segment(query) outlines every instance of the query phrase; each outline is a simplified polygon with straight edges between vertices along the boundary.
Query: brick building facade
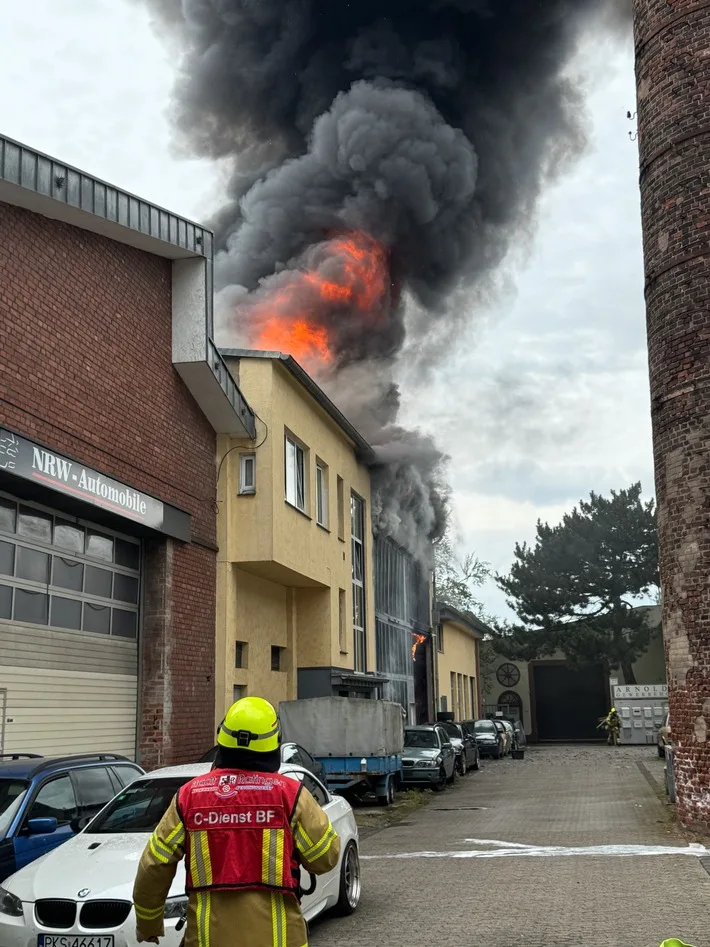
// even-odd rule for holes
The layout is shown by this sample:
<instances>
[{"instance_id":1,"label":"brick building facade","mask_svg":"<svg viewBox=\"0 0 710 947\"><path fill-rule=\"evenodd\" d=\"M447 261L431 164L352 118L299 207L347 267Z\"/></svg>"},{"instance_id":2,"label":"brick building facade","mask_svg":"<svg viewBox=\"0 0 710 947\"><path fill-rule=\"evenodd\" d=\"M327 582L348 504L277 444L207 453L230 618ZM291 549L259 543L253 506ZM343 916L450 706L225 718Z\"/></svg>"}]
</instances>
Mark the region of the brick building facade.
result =
<instances>
[{"instance_id":1,"label":"brick building facade","mask_svg":"<svg viewBox=\"0 0 710 947\"><path fill-rule=\"evenodd\" d=\"M710 828L710 427L710 56L710 6L696 0L634 0L639 142L649 356L665 643L672 737L676 747L676 778L679 818L685 823Z\"/></svg>"},{"instance_id":2,"label":"brick building facade","mask_svg":"<svg viewBox=\"0 0 710 947\"><path fill-rule=\"evenodd\" d=\"M23 669L13 674L16 682L27 677L29 694L48 686L74 694L58 700L53 741L69 749L128 750L128 736L113 729L99 695L121 688L115 715L136 720L135 753L144 767L198 758L213 741L216 536L216 433L253 434L253 417L211 343L211 233L10 141L0 139L0 421L5 449L0 458L0 498L7 516L5 543L9 558L6 611L0 611L0 629L19 642L13 655L0 652L0 665ZM6 750L27 749L33 712L30 699L0 676L8 726L3 733ZM77 476L55 477L66 467L118 481L112 502L76 489ZM148 507L161 510L155 522L142 521L140 514L119 509L117 496L147 496ZM140 550L140 580L125 569L124 545ZM27 457L23 476L18 476L12 445ZM31 655L50 649L53 655L50 668ZM39 475L37 457L60 458ZM95 555L110 549L114 560L104 567ZM67 560L66 535L79 544ZM74 578L62 579L68 562Z\"/></svg>"}]
</instances>

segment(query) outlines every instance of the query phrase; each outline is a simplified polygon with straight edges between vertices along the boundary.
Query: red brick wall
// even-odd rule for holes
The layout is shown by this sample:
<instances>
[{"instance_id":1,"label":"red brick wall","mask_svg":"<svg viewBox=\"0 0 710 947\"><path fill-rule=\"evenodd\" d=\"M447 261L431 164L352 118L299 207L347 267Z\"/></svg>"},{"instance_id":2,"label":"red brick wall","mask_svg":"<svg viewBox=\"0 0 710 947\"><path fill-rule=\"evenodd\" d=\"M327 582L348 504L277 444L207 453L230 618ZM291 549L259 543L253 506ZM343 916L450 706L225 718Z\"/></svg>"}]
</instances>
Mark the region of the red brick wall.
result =
<instances>
[{"instance_id":1,"label":"red brick wall","mask_svg":"<svg viewBox=\"0 0 710 947\"><path fill-rule=\"evenodd\" d=\"M0 423L192 513L194 544L187 545L161 540L148 545L143 645L143 727L139 739L144 766L186 760L213 744L214 693L215 504L215 435L171 364L171 263L88 232L0 203ZM163 744L159 735L165 713L174 739ZM163 596L157 608L156 590Z\"/></svg>"},{"instance_id":2,"label":"red brick wall","mask_svg":"<svg viewBox=\"0 0 710 947\"><path fill-rule=\"evenodd\" d=\"M634 0L639 134L649 356L663 602L663 616L673 740L677 744L676 771L679 819L710 829L710 496L710 56L710 6L696 0Z\"/></svg>"}]
</instances>

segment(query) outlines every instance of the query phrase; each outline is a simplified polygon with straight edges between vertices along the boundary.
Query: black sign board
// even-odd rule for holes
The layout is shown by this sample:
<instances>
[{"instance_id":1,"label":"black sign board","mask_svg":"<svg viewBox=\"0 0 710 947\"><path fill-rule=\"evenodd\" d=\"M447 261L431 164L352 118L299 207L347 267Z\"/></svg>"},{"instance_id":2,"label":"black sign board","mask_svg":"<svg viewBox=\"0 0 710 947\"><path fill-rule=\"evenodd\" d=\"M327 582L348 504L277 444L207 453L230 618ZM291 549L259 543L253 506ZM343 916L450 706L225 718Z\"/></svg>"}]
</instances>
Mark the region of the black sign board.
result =
<instances>
[{"instance_id":1,"label":"black sign board","mask_svg":"<svg viewBox=\"0 0 710 947\"><path fill-rule=\"evenodd\" d=\"M36 444L5 429L0 428L0 470L39 484L159 531L163 531L166 508L162 502L133 488Z\"/></svg>"}]
</instances>

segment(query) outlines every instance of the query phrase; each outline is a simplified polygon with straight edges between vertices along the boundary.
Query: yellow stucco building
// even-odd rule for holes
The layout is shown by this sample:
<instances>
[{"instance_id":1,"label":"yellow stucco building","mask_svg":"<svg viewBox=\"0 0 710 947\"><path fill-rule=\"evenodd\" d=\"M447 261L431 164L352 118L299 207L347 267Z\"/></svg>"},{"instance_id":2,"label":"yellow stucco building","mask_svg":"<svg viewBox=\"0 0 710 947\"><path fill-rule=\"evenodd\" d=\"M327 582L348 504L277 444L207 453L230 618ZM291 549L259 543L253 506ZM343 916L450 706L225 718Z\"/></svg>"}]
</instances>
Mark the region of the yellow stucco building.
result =
<instances>
[{"instance_id":1,"label":"yellow stucco building","mask_svg":"<svg viewBox=\"0 0 710 947\"><path fill-rule=\"evenodd\" d=\"M282 700L326 695L377 696L383 678L375 673L373 559L369 463L372 449L294 359L278 354L224 349L222 354L258 420L257 443L222 437L218 445L218 558L216 652L216 717L219 721L232 700L256 693L277 704Z\"/></svg>"},{"instance_id":2,"label":"yellow stucco building","mask_svg":"<svg viewBox=\"0 0 710 947\"><path fill-rule=\"evenodd\" d=\"M437 662L438 712L452 713L456 721L476 719L481 715L480 677L480 643L486 631L485 626L448 605L438 604L436 609L437 617Z\"/></svg>"}]
</instances>

